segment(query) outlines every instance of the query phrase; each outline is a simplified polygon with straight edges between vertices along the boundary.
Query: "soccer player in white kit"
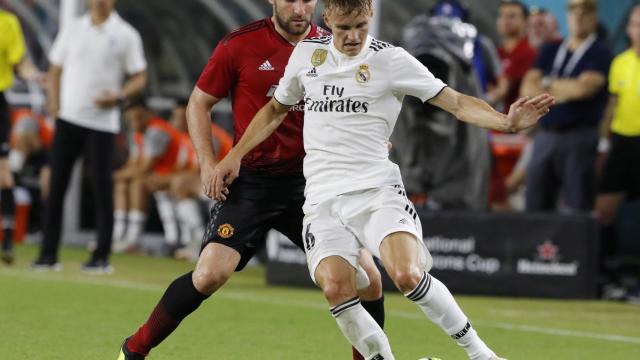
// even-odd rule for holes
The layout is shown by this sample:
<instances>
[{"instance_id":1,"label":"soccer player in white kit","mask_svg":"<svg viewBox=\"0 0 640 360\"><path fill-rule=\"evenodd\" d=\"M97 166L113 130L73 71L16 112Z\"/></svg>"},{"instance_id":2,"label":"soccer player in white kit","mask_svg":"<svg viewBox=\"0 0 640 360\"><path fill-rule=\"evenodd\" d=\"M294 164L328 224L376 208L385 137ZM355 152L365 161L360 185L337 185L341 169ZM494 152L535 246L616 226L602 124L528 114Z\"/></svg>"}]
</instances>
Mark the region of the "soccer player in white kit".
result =
<instances>
[{"instance_id":1,"label":"soccer player in white kit","mask_svg":"<svg viewBox=\"0 0 640 360\"><path fill-rule=\"evenodd\" d=\"M241 140L216 168L213 183L215 197L223 201L228 186L238 175L242 157L271 134L280 124L291 107L303 100L305 107L304 132L304 174L306 179L303 232L310 276L322 289L340 329L353 346L367 359L394 359L386 335L361 305L356 293L355 277L360 248L365 248L381 260L398 289L465 350L470 359L499 359L479 337L445 285L428 273L432 265L431 257L422 240L421 224L414 208L405 195L398 167L388 159L388 139L392 132L405 95L415 96L455 115L460 120L483 127L511 132L528 128L547 112L555 100L549 95L521 99L512 105L508 115L497 112L482 100L458 93L433 76L426 67L404 50L368 36L368 25L372 16L371 0L325 0L324 19L334 35L321 38L305 40L296 46L272 100L257 113Z\"/></svg>"}]
</instances>

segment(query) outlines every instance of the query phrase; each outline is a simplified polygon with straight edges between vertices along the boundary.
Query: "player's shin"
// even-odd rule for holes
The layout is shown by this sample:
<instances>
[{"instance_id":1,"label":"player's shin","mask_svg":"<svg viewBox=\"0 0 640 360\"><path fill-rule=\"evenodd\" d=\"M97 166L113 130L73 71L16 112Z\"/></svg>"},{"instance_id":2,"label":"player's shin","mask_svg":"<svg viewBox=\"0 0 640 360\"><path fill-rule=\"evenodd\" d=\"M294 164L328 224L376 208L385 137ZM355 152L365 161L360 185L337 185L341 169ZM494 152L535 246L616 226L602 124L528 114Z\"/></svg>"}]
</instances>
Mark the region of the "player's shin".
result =
<instances>
[{"instance_id":1,"label":"player's shin","mask_svg":"<svg viewBox=\"0 0 640 360\"><path fill-rule=\"evenodd\" d=\"M358 294L361 299L361 305L373 318L380 327L384 329L385 314L384 305L384 297L382 293L382 287L380 275L375 268L375 273L367 273L369 284L367 288L358 290ZM352 360L363 360L364 358L354 347L352 350ZM375 266L372 260L371 265Z\"/></svg>"},{"instance_id":2,"label":"player's shin","mask_svg":"<svg viewBox=\"0 0 640 360\"><path fill-rule=\"evenodd\" d=\"M117 209L114 212L114 225L112 237L114 242L122 241L125 235L126 227L126 222L127 218L125 210Z\"/></svg>"},{"instance_id":3,"label":"player's shin","mask_svg":"<svg viewBox=\"0 0 640 360\"><path fill-rule=\"evenodd\" d=\"M194 287L191 271L175 280L167 289L160 301L156 306L146 322L129 340L127 346L129 351L146 356L147 356L151 349L155 347L159 344L174 331L183 319L197 309L203 301L210 296L202 294Z\"/></svg>"},{"instance_id":4,"label":"player's shin","mask_svg":"<svg viewBox=\"0 0 640 360\"><path fill-rule=\"evenodd\" d=\"M387 337L382 329L362 306L358 297L352 299L331 308L330 310L343 334L354 347L367 359L385 360L394 359Z\"/></svg>"},{"instance_id":5,"label":"player's shin","mask_svg":"<svg viewBox=\"0 0 640 360\"><path fill-rule=\"evenodd\" d=\"M178 244L178 227L176 219L176 214L174 210L174 204L166 191L159 191L154 193L154 197L156 201L159 216L161 220L163 228L166 243L173 246Z\"/></svg>"},{"instance_id":6,"label":"player's shin","mask_svg":"<svg viewBox=\"0 0 640 360\"><path fill-rule=\"evenodd\" d=\"M404 295L409 299L415 302L431 321L436 324L449 335L466 351L469 358L473 360L483 360L490 359L495 355L479 337L474 328L473 328L448 289L444 284L434 277L429 274L424 272L422 277L416 288Z\"/></svg>"},{"instance_id":7,"label":"player's shin","mask_svg":"<svg viewBox=\"0 0 640 360\"><path fill-rule=\"evenodd\" d=\"M143 211L134 209L128 212L128 226L125 237L125 240L128 245L132 245L137 243L144 228L146 221L146 215Z\"/></svg>"},{"instance_id":8,"label":"player's shin","mask_svg":"<svg viewBox=\"0 0 640 360\"><path fill-rule=\"evenodd\" d=\"M184 199L179 201L176 206L178 217L180 224L181 232L185 235L182 240L184 245L187 246L196 240L196 242L200 240L204 234L204 225L200 211L199 202L195 199Z\"/></svg>"}]
</instances>

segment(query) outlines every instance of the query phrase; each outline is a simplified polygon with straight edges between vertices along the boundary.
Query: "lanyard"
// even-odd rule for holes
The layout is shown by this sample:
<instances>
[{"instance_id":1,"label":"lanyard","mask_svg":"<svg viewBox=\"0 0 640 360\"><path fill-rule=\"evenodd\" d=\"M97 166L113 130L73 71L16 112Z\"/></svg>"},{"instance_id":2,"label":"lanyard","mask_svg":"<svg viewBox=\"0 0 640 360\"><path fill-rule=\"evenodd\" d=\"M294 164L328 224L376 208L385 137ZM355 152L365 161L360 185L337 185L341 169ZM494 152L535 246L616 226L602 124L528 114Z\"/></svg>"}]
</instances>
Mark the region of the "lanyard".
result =
<instances>
[{"instance_id":1,"label":"lanyard","mask_svg":"<svg viewBox=\"0 0 640 360\"><path fill-rule=\"evenodd\" d=\"M592 34L584 41L572 55L562 73L562 77L569 77L578 63L596 40L596 35ZM565 40L560 47L554 60L552 72L550 74L551 77L558 77L560 74L560 70L568 54L568 40Z\"/></svg>"}]
</instances>

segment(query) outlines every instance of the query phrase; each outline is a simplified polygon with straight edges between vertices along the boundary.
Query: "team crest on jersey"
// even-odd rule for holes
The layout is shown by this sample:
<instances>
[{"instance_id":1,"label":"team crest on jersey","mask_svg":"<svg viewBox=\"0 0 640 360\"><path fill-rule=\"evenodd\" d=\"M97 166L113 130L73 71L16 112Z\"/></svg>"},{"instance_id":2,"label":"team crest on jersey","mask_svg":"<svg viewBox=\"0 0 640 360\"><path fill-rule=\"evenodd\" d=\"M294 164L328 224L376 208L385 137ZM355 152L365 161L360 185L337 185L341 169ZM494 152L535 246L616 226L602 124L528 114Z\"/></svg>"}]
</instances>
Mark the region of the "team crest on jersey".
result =
<instances>
[{"instance_id":1,"label":"team crest on jersey","mask_svg":"<svg viewBox=\"0 0 640 360\"><path fill-rule=\"evenodd\" d=\"M323 49L316 49L313 53L311 59L311 63L314 67L318 67L322 65L326 60L328 52L327 50Z\"/></svg>"},{"instance_id":2,"label":"team crest on jersey","mask_svg":"<svg viewBox=\"0 0 640 360\"><path fill-rule=\"evenodd\" d=\"M226 223L219 226L217 232L220 237L224 239L227 239L234 235L234 228L230 224Z\"/></svg>"},{"instance_id":3,"label":"team crest on jersey","mask_svg":"<svg viewBox=\"0 0 640 360\"><path fill-rule=\"evenodd\" d=\"M356 74L356 80L360 83L364 83L368 82L371 78L371 73L370 73L368 65L365 64L361 64Z\"/></svg>"}]
</instances>

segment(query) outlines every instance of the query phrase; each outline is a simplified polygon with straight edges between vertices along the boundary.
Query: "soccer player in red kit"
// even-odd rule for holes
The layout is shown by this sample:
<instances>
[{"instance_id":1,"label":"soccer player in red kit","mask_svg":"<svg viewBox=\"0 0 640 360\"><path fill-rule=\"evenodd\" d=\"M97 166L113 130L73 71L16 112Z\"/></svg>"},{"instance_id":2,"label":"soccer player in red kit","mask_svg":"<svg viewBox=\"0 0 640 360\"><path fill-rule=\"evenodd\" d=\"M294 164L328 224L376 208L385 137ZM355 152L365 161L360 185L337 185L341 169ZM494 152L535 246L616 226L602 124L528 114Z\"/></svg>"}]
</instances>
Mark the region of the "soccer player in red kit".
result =
<instances>
[{"instance_id":1,"label":"soccer player in red kit","mask_svg":"<svg viewBox=\"0 0 640 360\"><path fill-rule=\"evenodd\" d=\"M302 135L304 104L293 106L282 126L243 159L241 175L230 187L229 196L212 207L210 220L203 240L202 250L194 271L177 278L168 288L144 325L123 343L118 360L142 359L174 330L185 317L196 310L200 304L222 286L234 272L243 269L264 240L266 232L271 229L279 230L304 251L304 241L302 228L305 179L302 173L304 151ZM310 23L318 0L269 0L273 7L273 16L250 24L230 33L220 41L203 72L190 98L187 113L190 134L197 152L204 191L209 196L213 196L213 172L216 162L211 143L210 110L221 99L230 95L232 99L235 141L240 139L256 112L270 100L284 71L294 47L300 40L327 35L326 31ZM359 291L363 306L382 327L384 320L384 311L380 275L369 253L364 253L360 262L369 279L369 286ZM353 359L363 359L354 349Z\"/></svg>"}]
</instances>

